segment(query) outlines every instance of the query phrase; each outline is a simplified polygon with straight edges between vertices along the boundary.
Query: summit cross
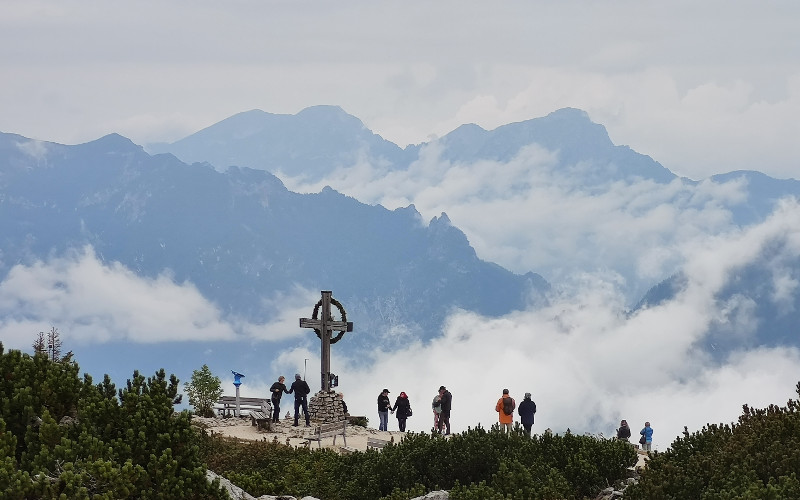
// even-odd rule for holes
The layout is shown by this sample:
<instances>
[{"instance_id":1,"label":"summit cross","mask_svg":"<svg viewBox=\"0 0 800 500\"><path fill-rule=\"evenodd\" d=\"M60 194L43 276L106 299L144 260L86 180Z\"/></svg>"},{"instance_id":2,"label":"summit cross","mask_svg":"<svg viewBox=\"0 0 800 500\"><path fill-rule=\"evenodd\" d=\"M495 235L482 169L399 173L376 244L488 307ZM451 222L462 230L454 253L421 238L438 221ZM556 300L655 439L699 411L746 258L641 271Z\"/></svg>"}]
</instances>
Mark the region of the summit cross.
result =
<instances>
[{"instance_id":1,"label":"summit cross","mask_svg":"<svg viewBox=\"0 0 800 500\"><path fill-rule=\"evenodd\" d=\"M346 322L346 314L341 304L332 297L332 291L321 291L321 300L316 304L311 318L300 318L299 322L300 328L312 328L321 340L321 390L329 393L331 386L330 359L330 346L342 338L345 332L353 332L353 322ZM338 308L342 317L342 321L334 321L330 311L332 302ZM321 313L318 320L317 313L321 307ZM338 332L336 336L331 335L334 331Z\"/></svg>"}]
</instances>

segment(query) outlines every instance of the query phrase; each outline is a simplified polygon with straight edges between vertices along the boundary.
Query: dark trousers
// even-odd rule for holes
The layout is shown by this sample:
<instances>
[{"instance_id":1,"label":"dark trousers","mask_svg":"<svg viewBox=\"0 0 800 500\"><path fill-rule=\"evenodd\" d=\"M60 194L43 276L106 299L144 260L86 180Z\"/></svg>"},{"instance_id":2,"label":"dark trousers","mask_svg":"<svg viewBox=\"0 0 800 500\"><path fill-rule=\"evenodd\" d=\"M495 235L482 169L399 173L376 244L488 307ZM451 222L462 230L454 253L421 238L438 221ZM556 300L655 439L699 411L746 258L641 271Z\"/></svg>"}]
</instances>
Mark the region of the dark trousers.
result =
<instances>
[{"instance_id":1,"label":"dark trousers","mask_svg":"<svg viewBox=\"0 0 800 500\"><path fill-rule=\"evenodd\" d=\"M401 432L405 432L406 426L406 418L397 417L399 429Z\"/></svg>"},{"instance_id":2,"label":"dark trousers","mask_svg":"<svg viewBox=\"0 0 800 500\"><path fill-rule=\"evenodd\" d=\"M299 410L301 406L305 417L306 425L310 425L310 419L308 410L307 405L307 401L305 397L301 399L295 399L294 404L294 426L298 426L299 414Z\"/></svg>"},{"instance_id":3,"label":"dark trousers","mask_svg":"<svg viewBox=\"0 0 800 500\"><path fill-rule=\"evenodd\" d=\"M280 400L272 399L271 401L273 406L273 410L272 421L275 422L279 422L280 416Z\"/></svg>"},{"instance_id":4,"label":"dark trousers","mask_svg":"<svg viewBox=\"0 0 800 500\"><path fill-rule=\"evenodd\" d=\"M446 430L445 434L448 435L450 434L450 423L449 421L450 417L449 412L447 415L443 412L440 416L439 421L439 427L438 429L441 434L441 432L444 425L446 428Z\"/></svg>"},{"instance_id":5,"label":"dark trousers","mask_svg":"<svg viewBox=\"0 0 800 500\"><path fill-rule=\"evenodd\" d=\"M525 424L523 423L522 425L524 429L525 434L529 437L531 437L531 434L532 424Z\"/></svg>"}]
</instances>

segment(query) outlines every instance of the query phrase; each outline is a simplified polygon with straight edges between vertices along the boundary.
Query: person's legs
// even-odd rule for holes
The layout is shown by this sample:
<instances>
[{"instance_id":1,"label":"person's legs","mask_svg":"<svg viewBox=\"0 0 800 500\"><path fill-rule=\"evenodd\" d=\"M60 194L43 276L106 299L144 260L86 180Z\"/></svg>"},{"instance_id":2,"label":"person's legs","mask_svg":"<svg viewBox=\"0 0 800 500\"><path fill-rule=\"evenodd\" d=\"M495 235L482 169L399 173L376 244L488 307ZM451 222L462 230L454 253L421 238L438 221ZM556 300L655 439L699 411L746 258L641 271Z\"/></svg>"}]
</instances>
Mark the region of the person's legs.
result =
<instances>
[{"instance_id":1,"label":"person's legs","mask_svg":"<svg viewBox=\"0 0 800 500\"><path fill-rule=\"evenodd\" d=\"M437 432L439 431L439 414L435 412L434 413L434 424L432 430L432 431Z\"/></svg>"},{"instance_id":2,"label":"person's legs","mask_svg":"<svg viewBox=\"0 0 800 500\"><path fill-rule=\"evenodd\" d=\"M301 405L301 400L299 399L295 399L294 404L294 426L298 426L300 424L298 423L299 417L299 409Z\"/></svg>"},{"instance_id":3,"label":"person's legs","mask_svg":"<svg viewBox=\"0 0 800 500\"><path fill-rule=\"evenodd\" d=\"M303 411L305 418L307 428L309 425L310 427L310 417L307 405L307 401L304 397L301 401Z\"/></svg>"},{"instance_id":4,"label":"person's legs","mask_svg":"<svg viewBox=\"0 0 800 500\"><path fill-rule=\"evenodd\" d=\"M445 415L443 413L440 419L440 431L443 423L446 430L445 435L449 435L450 433L450 416L449 414Z\"/></svg>"},{"instance_id":5,"label":"person's legs","mask_svg":"<svg viewBox=\"0 0 800 500\"><path fill-rule=\"evenodd\" d=\"M399 429L401 432L405 432L406 423L406 419L404 418L398 418L398 423Z\"/></svg>"},{"instance_id":6,"label":"person's legs","mask_svg":"<svg viewBox=\"0 0 800 500\"><path fill-rule=\"evenodd\" d=\"M523 426L525 433L528 437L531 437L531 433L532 425L530 424L523 424Z\"/></svg>"},{"instance_id":7,"label":"person's legs","mask_svg":"<svg viewBox=\"0 0 800 500\"><path fill-rule=\"evenodd\" d=\"M388 420L388 412L384 412L380 411L378 412L379 416L379 431L385 431L387 430Z\"/></svg>"},{"instance_id":8,"label":"person's legs","mask_svg":"<svg viewBox=\"0 0 800 500\"><path fill-rule=\"evenodd\" d=\"M271 400L273 408L272 421L277 423L279 421L280 409L280 402L273 399L274 400Z\"/></svg>"},{"instance_id":9,"label":"person's legs","mask_svg":"<svg viewBox=\"0 0 800 500\"><path fill-rule=\"evenodd\" d=\"M651 451L652 443L653 442L646 442L643 446L643 450L646 451Z\"/></svg>"}]
</instances>

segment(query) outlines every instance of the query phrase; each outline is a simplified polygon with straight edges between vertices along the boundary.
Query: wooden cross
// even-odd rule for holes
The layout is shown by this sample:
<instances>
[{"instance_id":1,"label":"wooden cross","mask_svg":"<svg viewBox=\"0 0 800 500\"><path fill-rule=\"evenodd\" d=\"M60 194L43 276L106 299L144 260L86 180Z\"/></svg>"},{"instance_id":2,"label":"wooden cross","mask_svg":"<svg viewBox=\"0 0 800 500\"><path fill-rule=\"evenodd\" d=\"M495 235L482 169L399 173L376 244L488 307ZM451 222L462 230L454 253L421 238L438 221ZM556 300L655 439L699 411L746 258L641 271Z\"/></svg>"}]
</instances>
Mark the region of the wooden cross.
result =
<instances>
[{"instance_id":1,"label":"wooden cross","mask_svg":"<svg viewBox=\"0 0 800 500\"><path fill-rule=\"evenodd\" d=\"M335 331L341 332L336 341L346 332L353 332L353 323L344 321L333 321L330 310L332 297L332 291L321 291L322 298L318 305L321 306L321 313L319 319L313 318L300 318L299 323L301 328L310 328L314 329L321 340L321 390L327 393L330 389L330 349L332 332Z\"/></svg>"}]
</instances>

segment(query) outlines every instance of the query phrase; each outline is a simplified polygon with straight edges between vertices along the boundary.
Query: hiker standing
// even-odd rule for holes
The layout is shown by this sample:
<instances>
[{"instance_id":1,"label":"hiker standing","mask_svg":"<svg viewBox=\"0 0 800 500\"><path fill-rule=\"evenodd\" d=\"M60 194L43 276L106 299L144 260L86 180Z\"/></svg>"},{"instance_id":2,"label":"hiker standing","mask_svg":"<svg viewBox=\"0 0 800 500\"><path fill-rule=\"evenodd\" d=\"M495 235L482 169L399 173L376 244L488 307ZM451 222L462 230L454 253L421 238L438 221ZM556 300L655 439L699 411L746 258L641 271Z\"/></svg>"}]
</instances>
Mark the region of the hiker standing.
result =
<instances>
[{"instance_id":1,"label":"hiker standing","mask_svg":"<svg viewBox=\"0 0 800 500\"><path fill-rule=\"evenodd\" d=\"M390 400L388 396L390 391L388 389L384 389L379 395L377 399L377 403L379 418L379 431L388 431L388 414L391 404Z\"/></svg>"},{"instance_id":2,"label":"hiker standing","mask_svg":"<svg viewBox=\"0 0 800 500\"><path fill-rule=\"evenodd\" d=\"M639 432L642 437L640 440L640 444L642 444L642 449L649 452L652 448L652 440L653 430L649 422L645 422L645 427Z\"/></svg>"},{"instance_id":3,"label":"hiker standing","mask_svg":"<svg viewBox=\"0 0 800 500\"><path fill-rule=\"evenodd\" d=\"M302 380L301 374L296 374L295 379L287 393L290 394L294 393L294 422L293 426L299 426L299 409L302 407L307 427L310 427L310 418L307 405L307 396L310 392L310 388L306 381Z\"/></svg>"},{"instance_id":4,"label":"hiker standing","mask_svg":"<svg viewBox=\"0 0 800 500\"><path fill-rule=\"evenodd\" d=\"M620 426L617 430L616 438L619 440L628 441L631 435L631 431L627 421L623 419L621 421Z\"/></svg>"},{"instance_id":5,"label":"hiker standing","mask_svg":"<svg viewBox=\"0 0 800 500\"><path fill-rule=\"evenodd\" d=\"M271 400L273 408L272 422L279 423L280 405L281 398L283 393L289 393L284 383L286 377L282 376L279 376L278 381L272 384L270 388L271 396Z\"/></svg>"},{"instance_id":6,"label":"hiker standing","mask_svg":"<svg viewBox=\"0 0 800 500\"><path fill-rule=\"evenodd\" d=\"M503 389L502 397L497 401L496 410L499 414L500 429L506 433L510 432L513 419L513 412L516 407L516 404L513 398L509 395L509 389Z\"/></svg>"},{"instance_id":7,"label":"hiker standing","mask_svg":"<svg viewBox=\"0 0 800 500\"><path fill-rule=\"evenodd\" d=\"M437 393L432 402L432 408L434 420L434 424L431 432L440 432L440 428L439 423L440 423L441 407L441 395Z\"/></svg>"},{"instance_id":8,"label":"hiker standing","mask_svg":"<svg viewBox=\"0 0 800 500\"><path fill-rule=\"evenodd\" d=\"M410 402L405 392L401 392L391 410L396 413L396 417L398 421L399 431L405 432L407 418L413 414L410 406Z\"/></svg>"},{"instance_id":9,"label":"hiker standing","mask_svg":"<svg viewBox=\"0 0 800 500\"><path fill-rule=\"evenodd\" d=\"M445 435L450 435L450 416L452 401L452 394L447 390L445 386L440 386L439 391L441 402L441 411L438 426L439 432L441 433L443 426L446 430Z\"/></svg>"},{"instance_id":10,"label":"hiker standing","mask_svg":"<svg viewBox=\"0 0 800 500\"><path fill-rule=\"evenodd\" d=\"M536 405L531 398L531 393L527 392L525 394L523 402L521 402L518 408L518 413L520 416L520 421L528 437L531 437L531 429L534 422L534 415L536 412Z\"/></svg>"}]
</instances>

